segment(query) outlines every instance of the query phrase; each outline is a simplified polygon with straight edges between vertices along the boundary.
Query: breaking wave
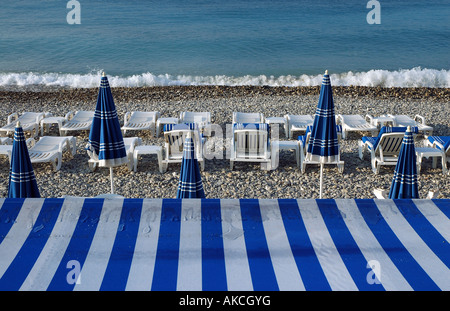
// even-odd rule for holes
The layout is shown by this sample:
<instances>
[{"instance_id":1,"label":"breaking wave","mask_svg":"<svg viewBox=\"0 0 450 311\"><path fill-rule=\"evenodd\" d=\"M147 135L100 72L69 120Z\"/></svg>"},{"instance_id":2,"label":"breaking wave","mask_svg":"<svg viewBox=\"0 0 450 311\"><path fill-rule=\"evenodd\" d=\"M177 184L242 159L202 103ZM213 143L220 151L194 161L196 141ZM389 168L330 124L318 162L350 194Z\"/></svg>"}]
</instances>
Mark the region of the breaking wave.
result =
<instances>
[{"instance_id":1,"label":"breaking wave","mask_svg":"<svg viewBox=\"0 0 450 311\"><path fill-rule=\"evenodd\" d=\"M263 75L255 76L247 75L238 77L222 75L208 76L173 75L168 74L156 75L149 72L137 75L125 76L107 76L112 87L170 86L177 85L196 85L245 86L286 86L290 87L301 86L313 86L320 85L322 80L322 74L314 75L287 75L275 77ZM395 71L381 70L370 70L366 72L351 72L339 73L330 75L332 84L336 86L353 86L411 87L450 88L450 70L439 70L416 67L411 69L403 69ZM80 88L91 88L99 86L101 71L84 74L46 73L27 72L23 73L0 73L0 87L37 85L46 86Z\"/></svg>"}]
</instances>

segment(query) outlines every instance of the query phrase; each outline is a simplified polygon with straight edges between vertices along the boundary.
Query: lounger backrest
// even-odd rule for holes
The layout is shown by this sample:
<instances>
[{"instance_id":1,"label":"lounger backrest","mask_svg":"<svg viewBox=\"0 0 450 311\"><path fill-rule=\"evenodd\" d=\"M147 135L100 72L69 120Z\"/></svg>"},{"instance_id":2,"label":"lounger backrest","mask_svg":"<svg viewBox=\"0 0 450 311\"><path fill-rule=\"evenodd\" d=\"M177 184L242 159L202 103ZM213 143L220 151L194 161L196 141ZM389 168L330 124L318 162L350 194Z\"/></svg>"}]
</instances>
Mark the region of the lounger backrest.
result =
<instances>
[{"instance_id":1,"label":"lounger backrest","mask_svg":"<svg viewBox=\"0 0 450 311\"><path fill-rule=\"evenodd\" d=\"M311 115L287 115L287 119L289 123L298 123L296 122L305 123L312 123L314 120Z\"/></svg>"},{"instance_id":2,"label":"lounger backrest","mask_svg":"<svg viewBox=\"0 0 450 311\"><path fill-rule=\"evenodd\" d=\"M264 123L264 115L261 113L250 113L234 112L233 114L233 118L232 122L235 123Z\"/></svg>"},{"instance_id":3,"label":"lounger backrest","mask_svg":"<svg viewBox=\"0 0 450 311\"><path fill-rule=\"evenodd\" d=\"M77 111L71 121L76 122L85 122L92 121L94 117L95 113L94 111Z\"/></svg>"},{"instance_id":4,"label":"lounger backrest","mask_svg":"<svg viewBox=\"0 0 450 311\"><path fill-rule=\"evenodd\" d=\"M405 132L406 132L407 127L382 127L373 145L374 150L377 150L378 144L380 143L382 136L388 133L399 133L403 137ZM419 133L418 132L418 128L416 127L411 127L411 131L415 134Z\"/></svg>"},{"instance_id":5,"label":"lounger backrest","mask_svg":"<svg viewBox=\"0 0 450 311\"><path fill-rule=\"evenodd\" d=\"M251 157L265 157L268 147L268 130L248 129L243 129L241 130L234 130L234 144L235 150L238 155L247 155Z\"/></svg>"},{"instance_id":6,"label":"lounger backrest","mask_svg":"<svg viewBox=\"0 0 450 311\"><path fill-rule=\"evenodd\" d=\"M136 123L145 122L156 121L157 112L151 112L133 111L130 117L130 121L133 122L138 122Z\"/></svg>"},{"instance_id":7,"label":"lounger backrest","mask_svg":"<svg viewBox=\"0 0 450 311\"><path fill-rule=\"evenodd\" d=\"M29 112L25 112L18 118L18 122L19 121L23 124L37 123L38 122L44 117L44 114L42 113Z\"/></svg>"},{"instance_id":8,"label":"lounger backrest","mask_svg":"<svg viewBox=\"0 0 450 311\"><path fill-rule=\"evenodd\" d=\"M375 149L377 153L382 152L383 156L387 156L398 155L400 151L402 143L404 137L404 133L385 133L381 138L378 144L377 149Z\"/></svg>"},{"instance_id":9,"label":"lounger backrest","mask_svg":"<svg viewBox=\"0 0 450 311\"><path fill-rule=\"evenodd\" d=\"M194 122L201 123L210 123L211 119L210 112L183 112L180 114L180 118L181 122L190 123Z\"/></svg>"},{"instance_id":10,"label":"lounger backrest","mask_svg":"<svg viewBox=\"0 0 450 311\"><path fill-rule=\"evenodd\" d=\"M348 124L353 126L356 125L363 125L367 124L367 121L360 115L340 115L341 120L342 118L342 123Z\"/></svg>"},{"instance_id":11,"label":"lounger backrest","mask_svg":"<svg viewBox=\"0 0 450 311\"><path fill-rule=\"evenodd\" d=\"M184 143L188 134L190 133L193 139L197 157L200 159L202 156L202 152L201 137L199 131L197 130L181 129L183 130L173 130L165 132L164 131L164 135L167 155L165 155L169 158L182 158L183 152Z\"/></svg>"}]
</instances>

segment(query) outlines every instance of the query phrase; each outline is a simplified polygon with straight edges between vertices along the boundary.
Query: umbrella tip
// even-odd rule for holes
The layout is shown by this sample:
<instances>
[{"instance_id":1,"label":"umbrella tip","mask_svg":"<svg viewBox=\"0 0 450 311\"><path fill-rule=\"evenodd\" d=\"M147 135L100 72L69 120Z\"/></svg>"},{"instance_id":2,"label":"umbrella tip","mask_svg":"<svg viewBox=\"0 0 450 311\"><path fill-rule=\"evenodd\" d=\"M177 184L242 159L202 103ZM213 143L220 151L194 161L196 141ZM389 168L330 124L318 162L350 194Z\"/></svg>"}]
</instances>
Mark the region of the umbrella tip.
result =
<instances>
[{"instance_id":1,"label":"umbrella tip","mask_svg":"<svg viewBox=\"0 0 450 311\"><path fill-rule=\"evenodd\" d=\"M407 132L411 132L411 127L409 124L407 127Z\"/></svg>"},{"instance_id":2,"label":"umbrella tip","mask_svg":"<svg viewBox=\"0 0 450 311\"><path fill-rule=\"evenodd\" d=\"M106 77L106 76L105 72L102 72L102 77Z\"/></svg>"},{"instance_id":3,"label":"umbrella tip","mask_svg":"<svg viewBox=\"0 0 450 311\"><path fill-rule=\"evenodd\" d=\"M20 127L21 126L20 121L17 121L16 126L16 127Z\"/></svg>"},{"instance_id":4,"label":"umbrella tip","mask_svg":"<svg viewBox=\"0 0 450 311\"><path fill-rule=\"evenodd\" d=\"M328 75L328 70L325 70L325 75Z\"/></svg>"}]
</instances>

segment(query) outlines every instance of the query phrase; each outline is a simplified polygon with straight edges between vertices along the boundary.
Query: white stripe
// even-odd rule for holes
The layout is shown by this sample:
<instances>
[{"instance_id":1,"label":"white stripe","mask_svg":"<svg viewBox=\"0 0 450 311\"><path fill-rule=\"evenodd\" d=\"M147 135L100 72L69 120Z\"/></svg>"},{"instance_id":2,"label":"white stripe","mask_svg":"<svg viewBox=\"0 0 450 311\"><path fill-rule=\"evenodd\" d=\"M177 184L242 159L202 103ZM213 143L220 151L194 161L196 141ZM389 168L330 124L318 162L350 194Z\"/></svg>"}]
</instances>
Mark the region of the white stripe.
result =
<instances>
[{"instance_id":1,"label":"white stripe","mask_svg":"<svg viewBox=\"0 0 450 311\"><path fill-rule=\"evenodd\" d=\"M315 200L311 199L298 199L298 204L310 239L325 275L333 291L334 290L358 290L353 280L337 250L325 224L317 204Z\"/></svg>"},{"instance_id":2,"label":"white stripe","mask_svg":"<svg viewBox=\"0 0 450 311\"><path fill-rule=\"evenodd\" d=\"M74 289L76 291L80 290L87 291L85 290L99 291L103 277L107 267L117 232L119 222L123 205L123 199L115 199L113 200L105 200L102 209L100 217L93 240L84 264L80 273L81 283L76 285Z\"/></svg>"},{"instance_id":3,"label":"white stripe","mask_svg":"<svg viewBox=\"0 0 450 311\"><path fill-rule=\"evenodd\" d=\"M47 289L64 255L78 221L79 216L83 206L84 198L71 198L69 199L65 199L59 215L51 234L34 265L20 289L24 291L29 291L33 290L38 291L43 291Z\"/></svg>"},{"instance_id":4,"label":"white stripe","mask_svg":"<svg viewBox=\"0 0 450 311\"><path fill-rule=\"evenodd\" d=\"M137 238L134 251L126 288L126 290L138 291L149 290L151 289L159 235L162 204L162 199L144 199L143 202Z\"/></svg>"},{"instance_id":5,"label":"white stripe","mask_svg":"<svg viewBox=\"0 0 450 311\"><path fill-rule=\"evenodd\" d=\"M277 200L264 199L259 201L264 230L269 250L279 289L289 291L295 290L296 291L300 290L304 291L305 288L301 278L287 237Z\"/></svg>"},{"instance_id":6,"label":"white stripe","mask_svg":"<svg viewBox=\"0 0 450 311\"><path fill-rule=\"evenodd\" d=\"M177 290L186 291L202 291L202 247L201 224L201 199L186 199L182 201L182 210L180 224L180 240L177 284Z\"/></svg>"},{"instance_id":7,"label":"white stripe","mask_svg":"<svg viewBox=\"0 0 450 311\"><path fill-rule=\"evenodd\" d=\"M240 209L240 202L236 199L230 199L226 200L221 200L221 208L223 240L225 262L228 291L253 291L253 286L250 271L245 242Z\"/></svg>"},{"instance_id":8,"label":"white stripe","mask_svg":"<svg viewBox=\"0 0 450 311\"><path fill-rule=\"evenodd\" d=\"M375 260L379 262L380 266L380 281L384 288L389 291L409 291L413 290L409 284L405 279L386 253L368 226L353 199L337 199L335 201L338 208L343 216L344 221L353 238L357 244L360 250L367 261Z\"/></svg>"},{"instance_id":9,"label":"white stripe","mask_svg":"<svg viewBox=\"0 0 450 311\"><path fill-rule=\"evenodd\" d=\"M377 206L385 220L407 250L414 258L436 284L443 290L450 291L450 271L446 265L441 261L427 245L410 225L398 209L395 203L391 200L375 200Z\"/></svg>"},{"instance_id":10,"label":"white stripe","mask_svg":"<svg viewBox=\"0 0 450 311\"><path fill-rule=\"evenodd\" d=\"M0 245L0 278L1 278L22 247L33 227L42 207L44 202L43 197L38 199L25 199L23 204L14 224L12 226Z\"/></svg>"},{"instance_id":11,"label":"white stripe","mask_svg":"<svg viewBox=\"0 0 450 311\"><path fill-rule=\"evenodd\" d=\"M430 200L422 199L413 199L414 204L439 233L446 239L449 244L450 242L450 221L448 217Z\"/></svg>"}]
</instances>

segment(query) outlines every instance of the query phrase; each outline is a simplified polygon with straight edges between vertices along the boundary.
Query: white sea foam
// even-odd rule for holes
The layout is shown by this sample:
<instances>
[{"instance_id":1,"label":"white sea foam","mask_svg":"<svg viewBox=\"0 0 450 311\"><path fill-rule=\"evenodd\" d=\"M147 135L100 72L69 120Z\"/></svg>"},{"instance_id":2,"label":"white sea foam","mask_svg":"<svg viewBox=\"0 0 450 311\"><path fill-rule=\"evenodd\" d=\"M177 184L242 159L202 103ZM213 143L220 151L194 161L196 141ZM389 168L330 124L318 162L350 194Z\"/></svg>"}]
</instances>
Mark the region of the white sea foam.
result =
<instances>
[{"instance_id":1,"label":"white sea foam","mask_svg":"<svg viewBox=\"0 0 450 311\"><path fill-rule=\"evenodd\" d=\"M310 86L321 85L322 75L288 75L276 77L263 75L255 76L248 75L237 77L221 75L212 76L168 75L170 74L156 75L149 72L137 75L127 76L107 76L112 87L162 86L183 85L213 85L236 86ZM332 85L339 86L371 86L394 87L450 87L450 70L439 70L416 67L411 69L404 69L396 71L380 70L372 70L365 72L350 72L331 74ZM0 86L6 87L11 86L27 86L31 85L56 86L79 88L87 88L98 87L101 71L84 74L38 73L33 72L23 73L0 73Z\"/></svg>"}]
</instances>

